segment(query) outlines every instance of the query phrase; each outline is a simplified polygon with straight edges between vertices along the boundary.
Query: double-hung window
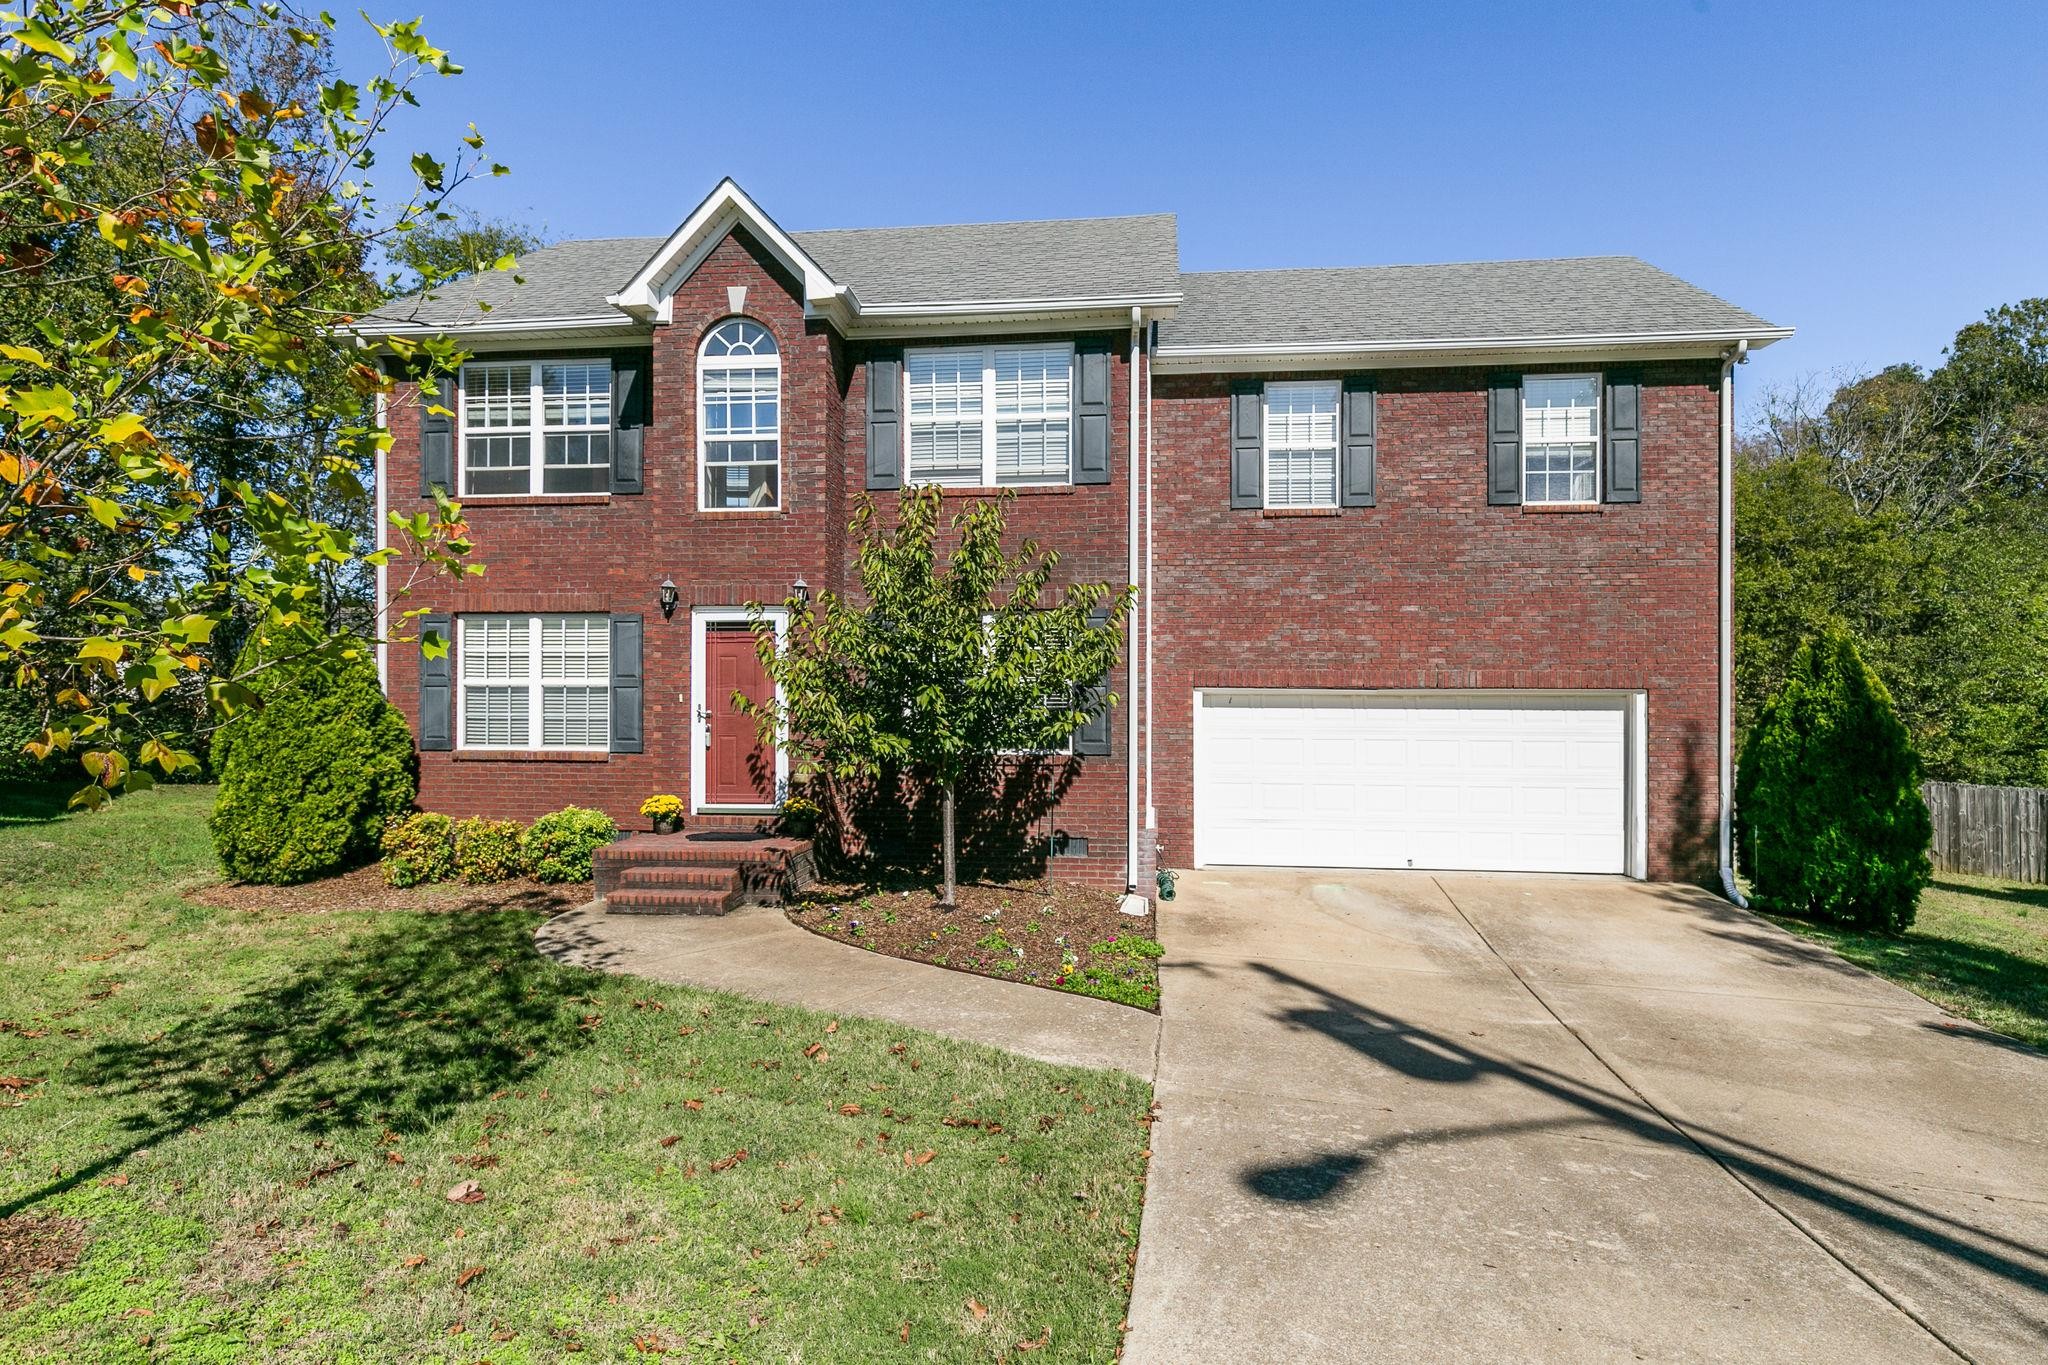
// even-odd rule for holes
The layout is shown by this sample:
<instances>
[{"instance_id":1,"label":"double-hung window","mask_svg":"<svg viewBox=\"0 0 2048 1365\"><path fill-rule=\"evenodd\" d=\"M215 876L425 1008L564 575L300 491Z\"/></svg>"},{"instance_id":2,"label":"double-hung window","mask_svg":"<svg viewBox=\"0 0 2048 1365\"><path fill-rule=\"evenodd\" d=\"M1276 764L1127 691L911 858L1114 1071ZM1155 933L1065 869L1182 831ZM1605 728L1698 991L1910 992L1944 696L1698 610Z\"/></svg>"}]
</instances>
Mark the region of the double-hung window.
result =
<instances>
[{"instance_id":1,"label":"double-hung window","mask_svg":"<svg viewBox=\"0 0 2048 1365\"><path fill-rule=\"evenodd\" d=\"M699 357L701 510L742 509L772 510L779 506L780 360L776 342L766 328L748 319L732 318L707 334Z\"/></svg>"},{"instance_id":2,"label":"double-hung window","mask_svg":"<svg viewBox=\"0 0 2048 1365\"><path fill-rule=\"evenodd\" d=\"M1074 351L1064 342L909 351L905 358L909 434L908 472L911 482L973 487L1068 483L1071 475L1071 430Z\"/></svg>"},{"instance_id":3,"label":"double-hung window","mask_svg":"<svg viewBox=\"0 0 2048 1365\"><path fill-rule=\"evenodd\" d=\"M610 621L605 615L492 615L462 615L456 641L461 747L468 749L522 749L607 750L610 740Z\"/></svg>"},{"instance_id":4,"label":"double-hung window","mask_svg":"<svg viewBox=\"0 0 2048 1365\"><path fill-rule=\"evenodd\" d=\"M606 492L610 485L613 376L607 359L468 363L461 376L462 483L464 496Z\"/></svg>"},{"instance_id":5,"label":"double-hung window","mask_svg":"<svg viewBox=\"0 0 2048 1365\"><path fill-rule=\"evenodd\" d=\"M1264 386L1264 500L1267 507L1336 507L1337 498L1339 382L1335 381L1272 381Z\"/></svg>"},{"instance_id":6,"label":"double-hung window","mask_svg":"<svg viewBox=\"0 0 2048 1365\"><path fill-rule=\"evenodd\" d=\"M1599 500L1598 454L1601 386L1598 375L1533 375L1524 377L1522 422L1523 498L1526 503L1591 503Z\"/></svg>"}]
</instances>

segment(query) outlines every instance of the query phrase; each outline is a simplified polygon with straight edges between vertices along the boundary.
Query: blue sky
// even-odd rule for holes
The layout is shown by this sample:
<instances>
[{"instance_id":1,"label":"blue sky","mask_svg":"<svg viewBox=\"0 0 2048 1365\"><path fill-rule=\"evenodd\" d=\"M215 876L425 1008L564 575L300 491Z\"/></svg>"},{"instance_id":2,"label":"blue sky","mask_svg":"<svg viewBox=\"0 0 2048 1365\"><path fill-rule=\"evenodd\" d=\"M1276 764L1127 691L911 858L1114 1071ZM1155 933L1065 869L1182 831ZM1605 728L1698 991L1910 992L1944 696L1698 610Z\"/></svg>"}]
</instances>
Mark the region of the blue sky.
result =
<instances>
[{"instance_id":1,"label":"blue sky","mask_svg":"<svg viewBox=\"0 0 2048 1365\"><path fill-rule=\"evenodd\" d=\"M479 211L534 221L556 237L664 233L728 172L790 229L1175 211L1188 270L1631 253L1801 332L1754 359L1743 386L1906 359L1932 365L1957 328L1993 306L2048 291L2048 5L1653 1L1607 4L1032 4L583 4L424 2L429 36L468 68L460 79L433 83L396 131L392 148L445 150L472 120L514 173L468 196ZM344 59L359 70L374 48L352 39Z\"/></svg>"}]
</instances>

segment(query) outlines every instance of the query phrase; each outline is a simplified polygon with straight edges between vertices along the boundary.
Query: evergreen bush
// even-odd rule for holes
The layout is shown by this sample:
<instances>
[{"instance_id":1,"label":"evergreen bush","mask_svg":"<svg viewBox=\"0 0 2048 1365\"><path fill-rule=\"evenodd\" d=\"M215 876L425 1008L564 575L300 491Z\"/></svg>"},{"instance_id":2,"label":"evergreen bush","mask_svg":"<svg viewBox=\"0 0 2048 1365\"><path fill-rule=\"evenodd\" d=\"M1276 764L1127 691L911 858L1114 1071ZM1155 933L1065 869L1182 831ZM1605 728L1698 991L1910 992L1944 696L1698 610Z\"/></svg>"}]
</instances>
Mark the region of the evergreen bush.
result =
<instances>
[{"instance_id":1,"label":"evergreen bush","mask_svg":"<svg viewBox=\"0 0 2048 1365\"><path fill-rule=\"evenodd\" d=\"M405 887L448 879L455 872L456 856L453 840L454 823L447 815L430 812L418 812L388 820L381 838L383 876L388 885Z\"/></svg>"},{"instance_id":2,"label":"evergreen bush","mask_svg":"<svg viewBox=\"0 0 2048 1365\"><path fill-rule=\"evenodd\" d=\"M1736 789L1742 858L1758 898L1770 909L1896 934L1911 926L1919 894L1931 878L1931 820L1921 792L1921 763L1883 685L1866 666L1850 637L1837 633L1810 642L1799 650L1780 693L1764 706L1742 750Z\"/></svg>"},{"instance_id":3,"label":"evergreen bush","mask_svg":"<svg viewBox=\"0 0 2048 1365\"><path fill-rule=\"evenodd\" d=\"M520 848L522 828L517 821L493 820L478 817L458 821L454 828L453 856L455 873L464 883L479 884L500 882L518 877L524 872Z\"/></svg>"},{"instance_id":4,"label":"evergreen bush","mask_svg":"<svg viewBox=\"0 0 2048 1365\"><path fill-rule=\"evenodd\" d=\"M267 657L283 660L255 675L250 686L262 703L225 724L214 738L212 755L220 786L209 825L218 855L229 876L261 884L299 882L336 872L375 856L385 821L409 810L417 791L417 762L410 731L402 715L381 695L369 645L355 640L305 657L291 657L314 643L310 633L287 631L256 638L237 664L238 675Z\"/></svg>"},{"instance_id":5,"label":"evergreen bush","mask_svg":"<svg viewBox=\"0 0 2048 1365\"><path fill-rule=\"evenodd\" d=\"M619 833L615 822L601 811L571 806L538 818L521 838L521 855L528 874L543 883L571 883L589 880L592 875L592 856L596 850L613 841Z\"/></svg>"}]
</instances>

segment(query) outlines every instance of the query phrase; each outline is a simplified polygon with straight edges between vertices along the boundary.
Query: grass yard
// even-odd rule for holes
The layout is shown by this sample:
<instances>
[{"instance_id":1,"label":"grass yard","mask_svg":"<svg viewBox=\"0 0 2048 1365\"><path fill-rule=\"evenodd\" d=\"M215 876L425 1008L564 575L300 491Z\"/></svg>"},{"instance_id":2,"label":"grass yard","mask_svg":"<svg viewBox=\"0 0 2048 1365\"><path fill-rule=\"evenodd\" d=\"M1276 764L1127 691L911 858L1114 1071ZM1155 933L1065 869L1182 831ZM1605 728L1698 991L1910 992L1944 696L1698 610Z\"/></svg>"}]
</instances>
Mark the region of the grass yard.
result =
<instances>
[{"instance_id":1,"label":"grass yard","mask_svg":"<svg viewBox=\"0 0 2048 1365\"><path fill-rule=\"evenodd\" d=\"M0 1358L103 1362L274 1360L455 1363L578 1360L1107 1360L1117 1351L1140 1208L1150 1094L1135 1078L1056 1067L895 1027L557 967L531 948L536 913L206 909L178 893L215 875L203 825L210 789L168 788L124 800L107 814L66 816L42 794L0 791Z\"/></svg>"},{"instance_id":2,"label":"grass yard","mask_svg":"<svg viewBox=\"0 0 2048 1365\"><path fill-rule=\"evenodd\" d=\"M1970 1020L2038 1047L2048 1049L2048 887L2016 885L2006 881L1943 873L1921 897L1914 927L1899 939L1801 920L1772 916L1773 923L1830 946L1848 960L1889 979Z\"/></svg>"}]
</instances>

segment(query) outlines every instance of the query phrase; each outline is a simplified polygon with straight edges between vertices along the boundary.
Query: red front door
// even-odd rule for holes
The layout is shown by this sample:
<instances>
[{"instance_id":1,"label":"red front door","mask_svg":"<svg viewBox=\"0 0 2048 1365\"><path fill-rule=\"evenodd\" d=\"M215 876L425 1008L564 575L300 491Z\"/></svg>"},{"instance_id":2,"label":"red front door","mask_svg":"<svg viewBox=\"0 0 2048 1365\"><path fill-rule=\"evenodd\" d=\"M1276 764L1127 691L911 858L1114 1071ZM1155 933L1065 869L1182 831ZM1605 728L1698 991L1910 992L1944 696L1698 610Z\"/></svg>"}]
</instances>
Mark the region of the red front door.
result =
<instances>
[{"instance_id":1,"label":"red front door","mask_svg":"<svg viewBox=\"0 0 2048 1365\"><path fill-rule=\"evenodd\" d=\"M773 695L755 648L755 641L746 624L710 624L706 626L704 654L706 739L704 801L708 806L754 806L771 804L774 800L776 749L758 742L755 721L734 706L735 691L757 702Z\"/></svg>"}]
</instances>

